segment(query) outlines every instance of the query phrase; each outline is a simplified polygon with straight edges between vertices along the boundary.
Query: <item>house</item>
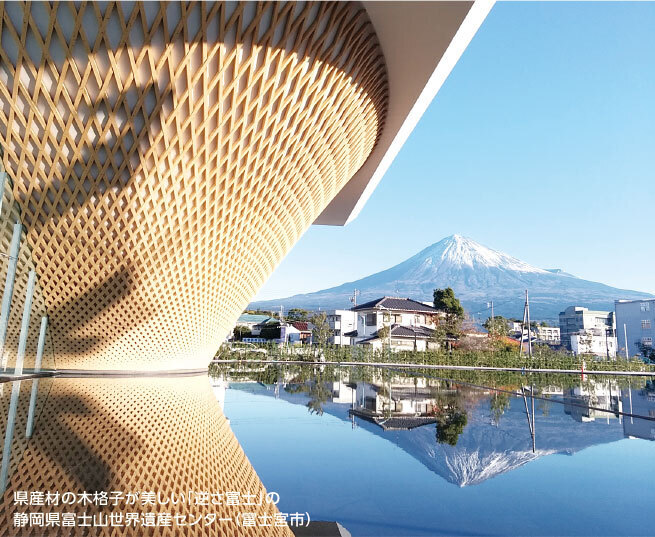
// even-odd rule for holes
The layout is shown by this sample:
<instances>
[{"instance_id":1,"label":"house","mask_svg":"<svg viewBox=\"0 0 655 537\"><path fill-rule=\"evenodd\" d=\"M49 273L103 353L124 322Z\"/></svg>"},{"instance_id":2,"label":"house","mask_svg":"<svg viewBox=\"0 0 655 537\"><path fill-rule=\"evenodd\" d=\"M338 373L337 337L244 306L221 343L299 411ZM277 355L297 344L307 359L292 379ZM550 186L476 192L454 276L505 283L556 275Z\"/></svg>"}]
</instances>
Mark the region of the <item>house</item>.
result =
<instances>
[{"instance_id":1,"label":"house","mask_svg":"<svg viewBox=\"0 0 655 537\"><path fill-rule=\"evenodd\" d=\"M329 343L337 345L350 345L352 332L356 330L356 312L351 310L342 310L336 309L327 311L327 321L333 335L329 338Z\"/></svg>"},{"instance_id":2,"label":"house","mask_svg":"<svg viewBox=\"0 0 655 537\"><path fill-rule=\"evenodd\" d=\"M307 344L311 343L313 326L311 323L304 321L295 321L288 324L294 329L293 332L286 332L289 336L288 341L291 343L296 343Z\"/></svg>"},{"instance_id":3,"label":"house","mask_svg":"<svg viewBox=\"0 0 655 537\"><path fill-rule=\"evenodd\" d=\"M588 308L576 306L571 306L559 314L559 323L561 344L569 350L573 350L572 336L577 335L582 335L583 339L577 338L578 344L582 342L586 342L591 338L587 346L589 348L597 348L606 347L605 339L615 339L616 335L616 325L614 312L590 310ZM616 349L616 344L614 344L614 349ZM606 351L603 355L607 355Z\"/></svg>"},{"instance_id":4,"label":"house","mask_svg":"<svg viewBox=\"0 0 655 537\"><path fill-rule=\"evenodd\" d=\"M434 424L436 420L434 414L437 404L433 390L423 379L417 380L416 384L406 382L413 379L396 379L393 383L377 383L358 382L355 388L356 392L353 394L351 414L376 424L385 430L408 430L425 425Z\"/></svg>"},{"instance_id":5,"label":"house","mask_svg":"<svg viewBox=\"0 0 655 537\"><path fill-rule=\"evenodd\" d=\"M380 329L391 326L391 350L424 350L428 349L439 319L444 314L435 308L424 303L407 298L385 297L373 300L352 308L356 315L356 330L350 334L356 344L370 345L376 348L381 348L386 342L379 336Z\"/></svg>"},{"instance_id":6,"label":"house","mask_svg":"<svg viewBox=\"0 0 655 537\"><path fill-rule=\"evenodd\" d=\"M653 348L653 341L655 337L655 299L644 299L640 300L615 300L615 307L618 342L618 347L621 353L628 356L645 355Z\"/></svg>"}]
</instances>

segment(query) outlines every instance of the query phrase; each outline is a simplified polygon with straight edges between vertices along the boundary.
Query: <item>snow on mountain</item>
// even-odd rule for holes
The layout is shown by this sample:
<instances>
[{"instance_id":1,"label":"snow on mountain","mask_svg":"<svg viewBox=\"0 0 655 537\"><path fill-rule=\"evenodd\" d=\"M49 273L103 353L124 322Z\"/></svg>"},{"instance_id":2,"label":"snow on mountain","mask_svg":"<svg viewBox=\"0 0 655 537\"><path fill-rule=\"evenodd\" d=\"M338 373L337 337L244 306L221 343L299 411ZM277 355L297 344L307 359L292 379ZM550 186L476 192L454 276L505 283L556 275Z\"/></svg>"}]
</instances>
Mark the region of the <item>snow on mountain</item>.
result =
<instances>
[{"instance_id":1,"label":"snow on mountain","mask_svg":"<svg viewBox=\"0 0 655 537\"><path fill-rule=\"evenodd\" d=\"M493 300L496 314L518 317L522 315L525 289L530 291L532 319L556 320L559 312L571 305L582 305L593 309L612 310L616 299L636 299L653 296L646 293L615 288L599 283L580 279L559 269L541 269L504 253L491 249L460 235L452 235L428 247L401 263L381 272L325 290L280 299L254 302L251 306L260 308L299 307L309 309L350 308L349 298L356 287L360 292L360 303L383 296L402 296L424 301L432 299L433 289L451 286L469 313L479 313L485 319L487 302Z\"/></svg>"},{"instance_id":2,"label":"snow on mountain","mask_svg":"<svg viewBox=\"0 0 655 537\"><path fill-rule=\"evenodd\" d=\"M430 265L435 256L439 254L439 264L447 263L453 266L477 268L478 267L493 267L521 272L546 273L547 271L530 265L520 260L503 253L486 247L468 238L456 234L431 246L428 250ZM424 251L416 255L420 256Z\"/></svg>"}]
</instances>

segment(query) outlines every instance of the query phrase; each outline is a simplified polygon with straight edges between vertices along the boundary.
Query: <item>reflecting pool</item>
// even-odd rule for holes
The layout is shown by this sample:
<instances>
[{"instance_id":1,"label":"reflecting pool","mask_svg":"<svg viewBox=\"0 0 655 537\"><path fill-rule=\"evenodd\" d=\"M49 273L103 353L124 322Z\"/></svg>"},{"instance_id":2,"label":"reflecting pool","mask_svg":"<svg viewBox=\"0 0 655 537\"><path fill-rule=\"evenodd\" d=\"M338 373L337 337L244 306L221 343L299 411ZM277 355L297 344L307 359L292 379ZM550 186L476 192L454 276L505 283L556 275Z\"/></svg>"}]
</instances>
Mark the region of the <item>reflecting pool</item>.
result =
<instances>
[{"instance_id":1,"label":"reflecting pool","mask_svg":"<svg viewBox=\"0 0 655 537\"><path fill-rule=\"evenodd\" d=\"M647 378L551 375L491 374L464 372L419 372L366 368L260 366L256 368L223 368L213 371L214 392L235 434L265 487L280 493L280 509L308 511L314 520L336 520L356 536L509 535L654 535L652 510L655 500L655 383Z\"/></svg>"}]
</instances>

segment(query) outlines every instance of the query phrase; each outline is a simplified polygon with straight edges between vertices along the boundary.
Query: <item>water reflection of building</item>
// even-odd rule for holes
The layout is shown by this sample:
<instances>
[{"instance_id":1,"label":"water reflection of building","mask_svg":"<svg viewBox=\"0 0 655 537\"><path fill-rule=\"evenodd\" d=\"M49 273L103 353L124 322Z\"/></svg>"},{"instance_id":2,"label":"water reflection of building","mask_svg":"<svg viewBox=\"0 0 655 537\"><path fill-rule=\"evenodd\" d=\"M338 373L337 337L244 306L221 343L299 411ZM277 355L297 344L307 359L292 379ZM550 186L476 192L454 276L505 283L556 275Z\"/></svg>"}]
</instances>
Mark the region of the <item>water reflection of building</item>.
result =
<instances>
[{"instance_id":1,"label":"water reflection of building","mask_svg":"<svg viewBox=\"0 0 655 537\"><path fill-rule=\"evenodd\" d=\"M597 381L589 380L577 387L566 389L563 393L565 412L578 422L588 422L603 419L618 418L622 409L621 393L616 381Z\"/></svg>"},{"instance_id":2,"label":"water reflection of building","mask_svg":"<svg viewBox=\"0 0 655 537\"><path fill-rule=\"evenodd\" d=\"M646 419L625 416L623 420L623 426L625 437L638 438L650 440L655 440L655 387L651 380L643 389L634 389L628 388L621 391L621 399L624 409L627 413L650 418Z\"/></svg>"}]
</instances>

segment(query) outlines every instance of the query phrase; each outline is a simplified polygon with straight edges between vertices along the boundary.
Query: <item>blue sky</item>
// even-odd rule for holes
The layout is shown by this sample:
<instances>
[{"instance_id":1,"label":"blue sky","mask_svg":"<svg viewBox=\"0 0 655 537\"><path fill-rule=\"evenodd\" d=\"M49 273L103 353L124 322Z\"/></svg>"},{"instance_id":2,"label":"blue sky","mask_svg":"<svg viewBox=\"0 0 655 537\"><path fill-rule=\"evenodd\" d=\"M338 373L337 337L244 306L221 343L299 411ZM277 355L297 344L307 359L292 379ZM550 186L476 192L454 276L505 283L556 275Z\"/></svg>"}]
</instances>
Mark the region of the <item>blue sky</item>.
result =
<instances>
[{"instance_id":1,"label":"blue sky","mask_svg":"<svg viewBox=\"0 0 655 537\"><path fill-rule=\"evenodd\" d=\"M458 233L542 268L562 268L578 276L624 288L655 292L655 36L655 3L521 3L497 3L356 220L344 227L311 226L257 295L257 299L269 299L326 288L388 268L446 236Z\"/></svg>"}]
</instances>

